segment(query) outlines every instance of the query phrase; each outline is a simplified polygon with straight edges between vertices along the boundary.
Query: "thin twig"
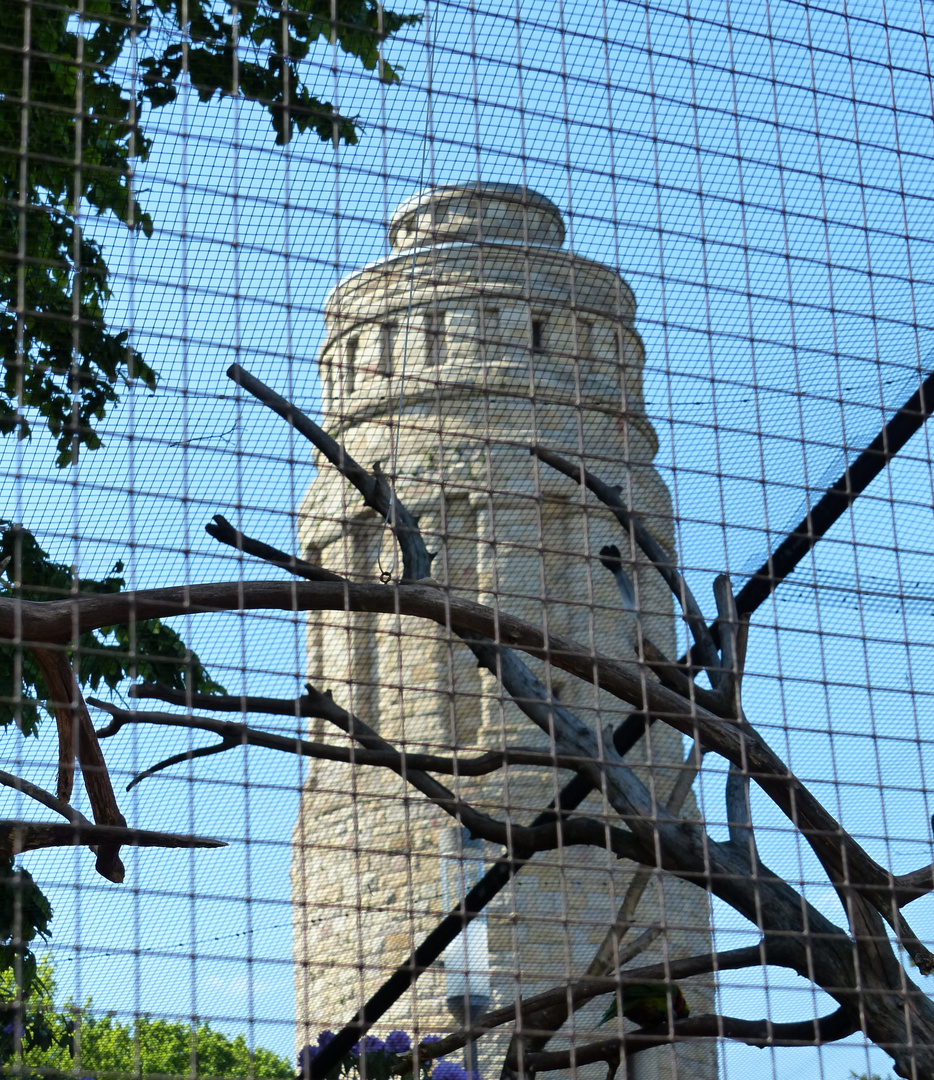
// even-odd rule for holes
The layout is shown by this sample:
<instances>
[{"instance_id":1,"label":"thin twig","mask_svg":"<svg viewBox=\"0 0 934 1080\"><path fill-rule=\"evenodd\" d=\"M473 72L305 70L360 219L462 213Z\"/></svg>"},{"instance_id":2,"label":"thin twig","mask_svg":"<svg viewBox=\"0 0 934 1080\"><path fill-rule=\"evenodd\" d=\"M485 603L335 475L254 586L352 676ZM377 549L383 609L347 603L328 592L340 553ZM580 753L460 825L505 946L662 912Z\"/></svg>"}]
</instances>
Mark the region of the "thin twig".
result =
<instances>
[{"instance_id":1,"label":"thin twig","mask_svg":"<svg viewBox=\"0 0 934 1080\"><path fill-rule=\"evenodd\" d=\"M161 761L133 777L125 788L127 792L144 780L176 764L218 754L233 748L237 744L225 742L206 747L197 748L173 755Z\"/></svg>"}]
</instances>

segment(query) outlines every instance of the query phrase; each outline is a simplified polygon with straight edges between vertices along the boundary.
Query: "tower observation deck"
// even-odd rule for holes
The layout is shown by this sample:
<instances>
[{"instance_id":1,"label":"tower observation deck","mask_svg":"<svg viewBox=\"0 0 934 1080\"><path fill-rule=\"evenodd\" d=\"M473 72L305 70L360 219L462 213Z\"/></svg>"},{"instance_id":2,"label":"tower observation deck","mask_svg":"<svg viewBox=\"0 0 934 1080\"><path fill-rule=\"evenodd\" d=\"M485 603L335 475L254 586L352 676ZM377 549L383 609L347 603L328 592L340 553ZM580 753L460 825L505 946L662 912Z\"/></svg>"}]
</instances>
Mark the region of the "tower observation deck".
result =
<instances>
[{"instance_id":1,"label":"tower observation deck","mask_svg":"<svg viewBox=\"0 0 934 1080\"><path fill-rule=\"evenodd\" d=\"M345 278L328 298L320 363L324 425L367 468L377 460L419 522L434 561L431 576L454 595L493 605L622 658L635 656L636 620L623 613L612 578L596 555L609 542L632 554L615 518L568 480L539 464L528 447L540 443L587 467L619 488L666 551L675 551L670 494L653 465L658 442L642 406L643 343L634 328L635 296L617 271L565 250L562 214L547 198L519 186L486 184L428 188L397 207L389 227L391 255ZM464 835L449 818L390 772L316 761L309 768L293 838L294 950L299 1038L302 1043L347 1021L499 851ZM441 1034L488 1007L495 1008L584 974L615 917L636 867L598 849L578 847L538 854L433 970L424 974L377 1029ZM515 746L548 748L548 740L525 718L457 638L436 625L388 615L316 614L308 627L308 677L400 748L449 755ZM399 577L391 534L338 473L324 462L301 505L304 556L357 580L375 580L381 568ZM664 929L640 963L709 950L710 920L707 894L681 882L652 877L634 914L632 936L657 923ZM553 799L570 774L542 768L509 768L482 780L485 812L526 825ZM529 662L553 693L595 727L612 729L626 716L624 703L537 661ZM713 1043L662 1047L638 1056L630 1078L716 1078L717 1050ZM671 598L655 570L631 564L643 631L671 656L680 652ZM661 800L671 791L683 754L681 735L658 723L629 756ZM550 1047L587 1040L609 999L598 999L574 1015ZM710 992L689 981L682 986L695 1013L712 1009ZM481 790L476 780L448 778L468 800ZM477 1062L484 1080L497 1080L486 1060L483 1040ZM599 817L607 812L596 794L580 810ZM341 738L320 724L314 721L313 738ZM577 1071L603 1079L604 1065Z\"/></svg>"}]
</instances>

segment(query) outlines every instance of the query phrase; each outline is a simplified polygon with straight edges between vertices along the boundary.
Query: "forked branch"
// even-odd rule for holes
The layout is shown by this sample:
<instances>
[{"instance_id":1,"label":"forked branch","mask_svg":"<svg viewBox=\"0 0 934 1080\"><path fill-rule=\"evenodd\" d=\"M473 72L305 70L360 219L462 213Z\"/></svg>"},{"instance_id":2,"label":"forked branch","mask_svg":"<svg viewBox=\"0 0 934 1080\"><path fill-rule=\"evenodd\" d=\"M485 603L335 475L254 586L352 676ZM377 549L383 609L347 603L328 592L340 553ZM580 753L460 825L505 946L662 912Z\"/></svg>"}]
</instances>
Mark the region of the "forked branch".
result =
<instances>
[{"instance_id":1,"label":"forked branch","mask_svg":"<svg viewBox=\"0 0 934 1080\"><path fill-rule=\"evenodd\" d=\"M295 430L315 446L325 457L360 493L365 504L388 521L400 545L403 561L403 580L416 581L430 576L431 559L418 528L418 522L399 501L382 475L374 476L355 462L337 442L306 415L240 366L234 363L227 371L227 376L292 425Z\"/></svg>"},{"instance_id":2,"label":"forked branch","mask_svg":"<svg viewBox=\"0 0 934 1080\"><path fill-rule=\"evenodd\" d=\"M136 712L124 710L94 698L88 698L88 704L109 714L114 719L96 733L102 738L113 736L127 724L170 726L210 732L223 738L221 743L175 755L135 776L128 789L147 777L173 764L246 745L351 765L383 767L402 775L413 770L456 776L473 777L488 775L510 765L533 766L573 770L581 764L579 760L530 749L518 748L489 752L473 757L450 757L395 749L377 750L340 746L267 732L243 724L203 717L155 712ZM303 710L308 717L328 718L330 710L322 707L319 700L327 695L308 696L309 705Z\"/></svg>"},{"instance_id":3,"label":"forked branch","mask_svg":"<svg viewBox=\"0 0 934 1080\"><path fill-rule=\"evenodd\" d=\"M107 826L125 826L126 822L117 804L106 763L77 680L63 650L32 646L31 650L41 670L53 700L59 737L58 799L68 803L72 794L75 757L79 762L95 822ZM98 846L96 868L102 876L117 883L124 881L125 869L119 855L119 844L104 839Z\"/></svg>"}]
</instances>

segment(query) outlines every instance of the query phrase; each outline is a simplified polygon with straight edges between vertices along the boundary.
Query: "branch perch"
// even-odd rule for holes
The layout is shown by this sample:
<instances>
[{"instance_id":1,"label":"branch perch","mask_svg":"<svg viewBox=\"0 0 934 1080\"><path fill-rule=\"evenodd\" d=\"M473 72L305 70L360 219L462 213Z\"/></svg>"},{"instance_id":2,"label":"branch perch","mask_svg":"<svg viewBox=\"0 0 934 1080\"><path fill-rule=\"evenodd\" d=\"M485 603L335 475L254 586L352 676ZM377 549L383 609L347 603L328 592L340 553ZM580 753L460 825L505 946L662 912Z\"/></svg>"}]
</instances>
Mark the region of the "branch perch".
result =
<instances>
[{"instance_id":1,"label":"branch perch","mask_svg":"<svg viewBox=\"0 0 934 1080\"><path fill-rule=\"evenodd\" d=\"M359 491L366 505L388 521L399 543L403 558L403 580L415 581L430 577L431 559L418 528L418 522L394 495L383 475L373 476L355 462L336 441L302 412L244 369L237 363L227 370L228 377L292 425L295 430L315 446Z\"/></svg>"},{"instance_id":2,"label":"branch perch","mask_svg":"<svg viewBox=\"0 0 934 1080\"><path fill-rule=\"evenodd\" d=\"M407 751L349 748L261 731L242 724L202 717L153 712L147 713L124 710L95 698L89 698L87 703L113 716L112 721L96 733L102 738L113 736L126 724L143 724L179 727L210 732L221 736L223 743L175 755L134 778L130 786L158 770L207 753L216 753L245 744L344 764L386 767L402 775L411 770L473 777L487 775L510 765L534 766L574 770L580 765L580 760L529 749L519 748L488 752L471 758L457 758ZM304 716L330 719L330 710L316 703L318 698L309 696Z\"/></svg>"},{"instance_id":3,"label":"branch perch","mask_svg":"<svg viewBox=\"0 0 934 1080\"><path fill-rule=\"evenodd\" d=\"M67 803L72 793L75 756L80 764L86 789L96 824L110 826L126 826L126 821L118 807L107 767L79 686L64 652L33 646L31 650L50 690L54 703L59 736L59 759L58 798ZM125 879L125 868L119 856L119 844L106 839L98 846L96 869L106 879L119 883ZM75 601L61 601L67 605Z\"/></svg>"},{"instance_id":4,"label":"branch perch","mask_svg":"<svg viewBox=\"0 0 934 1080\"><path fill-rule=\"evenodd\" d=\"M668 555L637 516L631 511L615 489L589 472L583 465L576 466L559 455L540 446L530 447L530 453L552 468L587 488L602 502L612 510L620 524L663 578L684 612L684 616L700 652L703 665L711 675L711 681L717 685L721 662L717 649L699 605L686 582Z\"/></svg>"}]
</instances>

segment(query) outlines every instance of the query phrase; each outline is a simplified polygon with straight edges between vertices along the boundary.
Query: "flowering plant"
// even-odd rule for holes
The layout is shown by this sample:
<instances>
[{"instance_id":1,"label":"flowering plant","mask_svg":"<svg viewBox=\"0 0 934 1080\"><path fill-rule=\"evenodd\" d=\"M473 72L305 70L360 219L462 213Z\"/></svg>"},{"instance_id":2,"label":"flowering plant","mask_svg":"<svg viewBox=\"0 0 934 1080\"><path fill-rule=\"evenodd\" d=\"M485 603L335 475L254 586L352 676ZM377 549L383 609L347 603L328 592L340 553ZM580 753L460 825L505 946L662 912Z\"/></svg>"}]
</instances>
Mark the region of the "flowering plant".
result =
<instances>
[{"instance_id":1,"label":"flowering plant","mask_svg":"<svg viewBox=\"0 0 934 1080\"><path fill-rule=\"evenodd\" d=\"M412 1040L406 1032L395 1029L384 1040L374 1035L367 1035L352 1047L350 1052L340 1061L328 1075L327 1080L338 1080L340 1076L360 1077L366 1080L387 1080L397 1073L405 1080L412 1080L411 1065L407 1072L398 1070L398 1058L412 1049ZM421 1080L481 1080L479 1073L468 1071L457 1063L440 1059L432 1059L420 1062ZM303 1080L309 1080L311 1063L317 1055L335 1036L332 1031L324 1031L318 1036L316 1045L308 1044L298 1053L298 1068ZM422 1040L422 1044L439 1041L439 1036L429 1036Z\"/></svg>"}]
</instances>

